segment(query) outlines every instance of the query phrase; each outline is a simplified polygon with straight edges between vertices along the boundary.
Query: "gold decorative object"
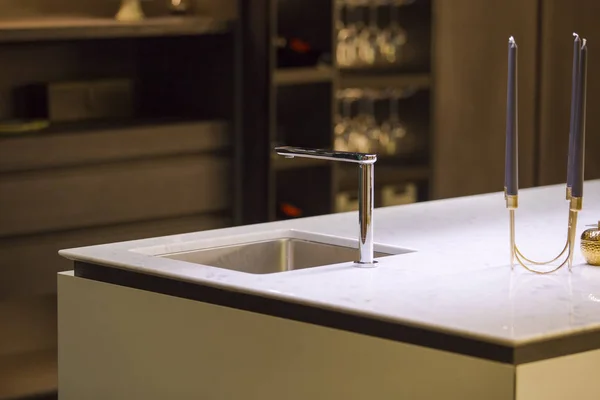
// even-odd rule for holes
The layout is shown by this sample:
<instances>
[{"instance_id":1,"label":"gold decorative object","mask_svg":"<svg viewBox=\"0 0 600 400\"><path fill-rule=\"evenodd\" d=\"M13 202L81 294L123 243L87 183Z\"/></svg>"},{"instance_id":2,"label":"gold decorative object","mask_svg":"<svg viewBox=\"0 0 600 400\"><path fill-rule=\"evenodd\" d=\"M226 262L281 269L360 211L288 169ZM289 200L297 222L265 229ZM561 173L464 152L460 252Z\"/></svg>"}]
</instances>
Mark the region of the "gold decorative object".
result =
<instances>
[{"instance_id":1,"label":"gold decorative object","mask_svg":"<svg viewBox=\"0 0 600 400\"><path fill-rule=\"evenodd\" d=\"M190 0L168 0L168 3L169 11L174 14L186 14L190 12L192 5L192 1Z\"/></svg>"},{"instance_id":2,"label":"gold decorative object","mask_svg":"<svg viewBox=\"0 0 600 400\"><path fill-rule=\"evenodd\" d=\"M516 244L515 233L515 214L518 207L518 196L514 195L507 195L505 190L506 207L509 211L510 247L510 264L513 269L516 262L529 271L539 274L547 274L552 273L567 265L571 271L574 251L578 213L582 210L583 200L581 197L573 197L569 191L567 191L567 200L570 202L567 235L567 241L561 252L557 256L550 260L546 261L535 261L525 257ZM596 229L597 232L595 236L596 240L595 244L587 247L595 249L596 259L597 264L592 265L600 265L600 229ZM559 265L548 271L540 271L531 266L547 265L553 263L566 254L566 258ZM584 244L582 239L582 250Z\"/></svg>"},{"instance_id":3,"label":"gold decorative object","mask_svg":"<svg viewBox=\"0 0 600 400\"><path fill-rule=\"evenodd\" d=\"M141 4L141 0L121 0L120 8L115 18L117 21L124 22L138 22L144 20L145 16Z\"/></svg>"},{"instance_id":4,"label":"gold decorative object","mask_svg":"<svg viewBox=\"0 0 600 400\"><path fill-rule=\"evenodd\" d=\"M48 120L5 120L0 122L0 134L12 134L42 130L48 127L50 124Z\"/></svg>"},{"instance_id":5,"label":"gold decorative object","mask_svg":"<svg viewBox=\"0 0 600 400\"><path fill-rule=\"evenodd\" d=\"M594 266L600 266L600 220L597 225L593 228L588 229L583 232L581 236L581 244L580 244L582 253L587 263Z\"/></svg>"},{"instance_id":6,"label":"gold decorative object","mask_svg":"<svg viewBox=\"0 0 600 400\"><path fill-rule=\"evenodd\" d=\"M568 225L566 242L561 252L555 257L548 261L534 261L524 256L517 246L515 236L515 215L519 204L518 199L518 157L517 88L517 46L513 36L509 37L508 58L507 107L505 177L505 195L506 207L509 211L510 255L510 266L514 269L515 261L527 270L539 274L550 274L560 269L567 264L570 271L573 263L578 214L582 210L583 202L584 167L586 118L587 58L587 41L574 33L572 82L571 115L569 134L569 139L566 198L569 203ZM595 255L600 254L600 241L585 243L586 249L593 249ZM554 265L547 271L539 270L533 266L554 264L557 260L566 255L565 259L559 262L558 266ZM600 233L594 236L588 232L589 237L600 239ZM600 257L596 257L593 261L600 262ZM585 244L582 240L582 249Z\"/></svg>"}]
</instances>

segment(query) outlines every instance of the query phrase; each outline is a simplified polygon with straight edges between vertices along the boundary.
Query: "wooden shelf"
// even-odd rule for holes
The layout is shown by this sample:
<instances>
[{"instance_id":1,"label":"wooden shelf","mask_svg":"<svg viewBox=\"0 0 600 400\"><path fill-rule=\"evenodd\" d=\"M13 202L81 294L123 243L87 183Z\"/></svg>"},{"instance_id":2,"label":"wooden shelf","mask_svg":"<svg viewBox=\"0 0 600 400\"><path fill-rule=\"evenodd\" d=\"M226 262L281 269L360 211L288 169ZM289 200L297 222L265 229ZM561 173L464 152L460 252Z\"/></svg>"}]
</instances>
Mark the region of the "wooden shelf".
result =
<instances>
[{"instance_id":1,"label":"wooden shelf","mask_svg":"<svg viewBox=\"0 0 600 400\"><path fill-rule=\"evenodd\" d=\"M334 70L330 67L307 67L303 68L281 68L276 70L274 74L274 82L278 85L289 85L311 83L332 82L334 75Z\"/></svg>"},{"instance_id":2,"label":"wooden shelf","mask_svg":"<svg viewBox=\"0 0 600 400\"><path fill-rule=\"evenodd\" d=\"M276 171L285 170L304 168L319 166L323 166L331 163L330 161L317 159L303 158L286 159L280 156L272 158L272 163L273 167Z\"/></svg>"},{"instance_id":3,"label":"wooden shelf","mask_svg":"<svg viewBox=\"0 0 600 400\"><path fill-rule=\"evenodd\" d=\"M196 125L200 127L206 126L210 128L215 127L221 129L225 129L229 124L223 120L202 120L190 118L137 118L133 117L129 118L88 120L69 122L59 122L49 123L43 127L40 123L40 129L20 130L17 124L15 131L5 130L0 130L0 139L12 137L18 137L32 135L36 135L45 136L59 134L86 133L88 132L138 129L145 129L158 128L167 129L183 125Z\"/></svg>"},{"instance_id":4,"label":"wooden shelf","mask_svg":"<svg viewBox=\"0 0 600 400\"><path fill-rule=\"evenodd\" d=\"M227 22L205 17L158 17L148 18L139 22L120 22L110 18L98 18L65 16L66 17L52 17L10 20L0 20L0 42L13 42L96 39L126 37L177 36L184 36L220 33L229 30Z\"/></svg>"},{"instance_id":5,"label":"wooden shelf","mask_svg":"<svg viewBox=\"0 0 600 400\"><path fill-rule=\"evenodd\" d=\"M45 168L66 167L156 157L228 151L231 145L230 125L224 121L196 121L163 119L151 120L132 119L121 121L91 122L52 124L48 128L37 131L9 134L0 134L0 173L35 170Z\"/></svg>"},{"instance_id":6,"label":"wooden shelf","mask_svg":"<svg viewBox=\"0 0 600 400\"><path fill-rule=\"evenodd\" d=\"M340 78L339 89L354 88L369 88L374 89L397 88L412 87L418 89L425 89L431 87L431 77L429 73L421 74L401 74L383 74L379 75L359 74L354 73L350 74L341 73Z\"/></svg>"}]
</instances>

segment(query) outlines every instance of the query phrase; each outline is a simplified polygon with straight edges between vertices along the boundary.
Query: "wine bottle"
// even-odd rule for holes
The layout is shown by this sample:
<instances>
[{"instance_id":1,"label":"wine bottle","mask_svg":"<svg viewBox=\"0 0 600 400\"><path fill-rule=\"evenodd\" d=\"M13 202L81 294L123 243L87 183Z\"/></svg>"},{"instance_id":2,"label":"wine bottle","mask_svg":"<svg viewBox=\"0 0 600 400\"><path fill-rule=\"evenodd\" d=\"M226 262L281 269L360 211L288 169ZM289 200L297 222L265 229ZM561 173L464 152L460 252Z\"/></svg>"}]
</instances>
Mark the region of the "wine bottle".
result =
<instances>
[{"instance_id":1,"label":"wine bottle","mask_svg":"<svg viewBox=\"0 0 600 400\"><path fill-rule=\"evenodd\" d=\"M302 217L304 213L302 209L295 205L291 203L283 201L279 203L277 211L277 219L280 220L290 219Z\"/></svg>"},{"instance_id":2,"label":"wine bottle","mask_svg":"<svg viewBox=\"0 0 600 400\"><path fill-rule=\"evenodd\" d=\"M315 66L321 64L331 64L331 57L328 53L316 48L307 41L297 37L292 37L278 36L275 42L277 53L277 68L304 67Z\"/></svg>"}]
</instances>

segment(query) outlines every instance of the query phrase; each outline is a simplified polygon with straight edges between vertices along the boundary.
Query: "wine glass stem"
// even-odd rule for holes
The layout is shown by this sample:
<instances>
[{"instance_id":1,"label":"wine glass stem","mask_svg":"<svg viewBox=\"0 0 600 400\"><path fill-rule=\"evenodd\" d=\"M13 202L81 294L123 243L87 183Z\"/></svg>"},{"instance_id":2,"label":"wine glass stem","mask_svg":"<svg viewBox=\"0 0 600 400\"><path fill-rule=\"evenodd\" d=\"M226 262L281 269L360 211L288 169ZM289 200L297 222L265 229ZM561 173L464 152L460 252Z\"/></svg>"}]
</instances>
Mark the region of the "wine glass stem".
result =
<instances>
[{"instance_id":1,"label":"wine glass stem","mask_svg":"<svg viewBox=\"0 0 600 400\"><path fill-rule=\"evenodd\" d=\"M390 24L389 22L390 27L397 27L398 25L398 6L395 1L391 1L390 4Z\"/></svg>"},{"instance_id":2,"label":"wine glass stem","mask_svg":"<svg viewBox=\"0 0 600 400\"><path fill-rule=\"evenodd\" d=\"M363 94L360 100L360 113L363 121L362 122L364 123L366 118L369 114L369 104L367 96Z\"/></svg>"},{"instance_id":3,"label":"wine glass stem","mask_svg":"<svg viewBox=\"0 0 600 400\"><path fill-rule=\"evenodd\" d=\"M370 118L374 118L375 114L374 104L375 102L374 98L367 96L366 100L367 104L367 114L368 114Z\"/></svg>"},{"instance_id":4,"label":"wine glass stem","mask_svg":"<svg viewBox=\"0 0 600 400\"><path fill-rule=\"evenodd\" d=\"M399 121L398 110L398 104L399 100L397 95L396 94L392 94L390 98L390 121L395 124Z\"/></svg>"},{"instance_id":5,"label":"wine glass stem","mask_svg":"<svg viewBox=\"0 0 600 400\"><path fill-rule=\"evenodd\" d=\"M337 15L337 21L336 21L338 29L338 32L342 30L347 27L348 21L347 10L347 6L341 6Z\"/></svg>"},{"instance_id":6,"label":"wine glass stem","mask_svg":"<svg viewBox=\"0 0 600 400\"><path fill-rule=\"evenodd\" d=\"M372 31L376 30L378 28L377 24L378 14L378 6L373 0L370 4L369 26Z\"/></svg>"},{"instance_id":7,"label":"wine glass stem","mask_svg":"<svg viewBox=\"0 0 600 400\"><path fill-rule=\"evenodd\" d=\"M346 123L350 120L351 114L351 109L352 99L346 97L342 100L343 102L342 117Z\"/></svg>"},{"instance_id":8,"label":"wine glass stem","mask_svg":"<svg viewBox=\"0 0 600 400\"><path fill-rule=\"evenodd\" d=\"M347 3L345 7L345 14L346 20L348 25L355 25L356 15L356 7L355 5L351 3Z\"/></svg>"}]
</instances>

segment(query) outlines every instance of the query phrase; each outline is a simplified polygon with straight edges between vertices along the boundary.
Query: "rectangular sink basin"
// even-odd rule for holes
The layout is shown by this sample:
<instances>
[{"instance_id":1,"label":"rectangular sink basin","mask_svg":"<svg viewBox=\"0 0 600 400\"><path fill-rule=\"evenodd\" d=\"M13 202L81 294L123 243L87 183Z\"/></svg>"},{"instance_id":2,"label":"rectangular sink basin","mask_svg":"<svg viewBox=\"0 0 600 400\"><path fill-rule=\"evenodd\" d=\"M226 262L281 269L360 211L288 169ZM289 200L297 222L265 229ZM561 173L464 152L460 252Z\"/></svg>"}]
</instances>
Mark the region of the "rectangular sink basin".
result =
<instances>
[{"instance_id":1,"label":"rectangular sink basin","mask_svg":"<svg viewBox=\"0 0 600 400\"><path fill-rule=\"evenodd\" d=\"M234 244L188 251L156 255L165 258L255 274L269 274L340 263L357 261L359 257L358 249L352 247L326 243L294 237L281 237L273 239ZM389 256L395 253L375 251L374 257L379 258ZM410 250L401 249L394 254L410 252Z\"/></svg>"}]
</instances>

